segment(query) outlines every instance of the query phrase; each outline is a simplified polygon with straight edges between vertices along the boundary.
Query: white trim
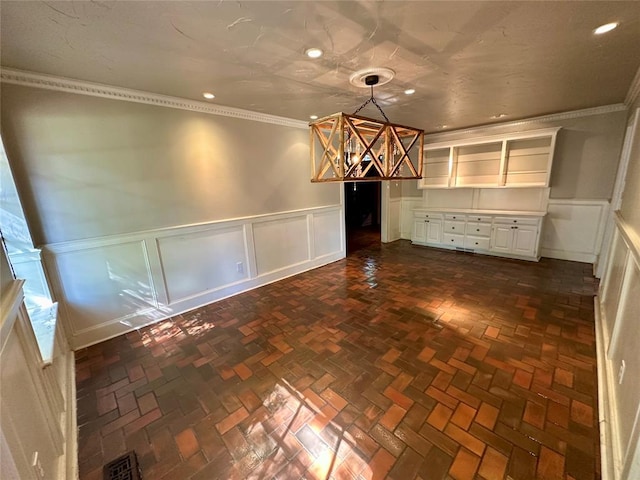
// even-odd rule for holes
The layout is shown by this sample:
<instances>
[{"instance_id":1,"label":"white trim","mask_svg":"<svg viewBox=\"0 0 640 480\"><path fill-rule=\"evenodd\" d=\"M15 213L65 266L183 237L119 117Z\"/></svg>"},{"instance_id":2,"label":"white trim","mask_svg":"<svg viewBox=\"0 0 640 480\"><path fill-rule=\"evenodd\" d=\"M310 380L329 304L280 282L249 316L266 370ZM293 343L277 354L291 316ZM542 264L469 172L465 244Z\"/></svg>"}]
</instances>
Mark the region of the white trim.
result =
<instances>
[{"instance_id":1,"label":"white trim","mask_svg":"<svg viewBox=\"0 0 640 480\"><path fill-rule=\"evenodd\" d=\"M121 325L119 321L110 321L85 329L74 332L73 337L73 350L84 348L97 344L167 319L179 314L184 314L190 311L249 291L334 262L345 257L344 252L328 254L310 261L303 262L267 273L232 286L216 290L221 295L205 295L195 296L179 305L174 304L172 309L160 312L158 316L148 321L136 323L130 328L126 329L117 328L117 331L113 332L107 327ZM95 339L92 333L98 331L104 332L100 339ZM231 288L240 285L241 289ZM129 316L128 319L134 319L134 316ZM141 314L146 312L137 312Z\"/></svg>"},{"instance_id":2,"label":"white trim","mask_svg":"<svg viewBox=\"0 0 640 480\"><path fill-rule=\"evenodd\" d=\"M326 264L344 258L344 218L342 205L331 205L284 212L166 228L47 245L43 246L44 257L52 283L52 289L60 304L59 311L73 350L87 346L223 299ZM155 302L137 306L135 311L121 310L117 314L91 322L75 325L72 311L68 308L65 292L65 285L71 272L58 269L58 259L79 252L99 251L103 249L133 244L141 246L144 259L144 267ZM169 293L167 277L173 274L165 269L158 241L173 237L185 237L193 234L222 232L235 231L243 236L238 241L244 244L235 254L242 255L237 261L245 261L246 271L242 276L229 277L220 285L200 284L192 291L180 292L175 299ZM286 222L294 218L304 219L307 232L304 238L308 244L303 258L283 256L282 262L274 264L270 271L258 273L257 264L256 241L273 241L254 238L253 231L256 225L274 222ZM316 245L314 216L333 212L340 216L339 222L329 232L319 231L320 236L329 235L339 242L329 251L320 253ZM94 304L92 308L100 309L102 305ZM195 256L199 252L191 252Z\"/></svg>"},{"instance_id":3,"label":"white trim","mask_svg":"<svg viewBox=\"0 0 640 480\"><path fill-rule=\"evenodd\" d=\"M633 143L636 133L639 131L638 124L640 117L640 108L636 108L635 112L632 113L632 119L628 122L624 139L616 176L611 202L611 212L619 210L626 181L626 177ZM609 215L607 220L604 234L603 247L597 262L595 276L600 279L604 274L605 267L608 260L609 252L611 247L615 221L613 215Z\"/></svg>"},{"instance_id":4,"label":"white trim","mask_svg":"<svg viewBox=\"0 0 640 480\"><path fill-rule=\"evenodd\" d=\"M424 147L424 151L454 147L472 145L477 145L489 143L503 143L502 149L504 152L504 142L514 140L551 136L555 141L555 137L561 127L548 128L505 133L498 133L490 135L485 135L468 139L445 141L434 143L425 143ZM425 142L433 137L432 135L425 135ZM446 132L450 134L455 132ZM554 151L550 148L552 152Z\"/></svg>"},{"instance_id":5,"label":"white trim","mask_svg":"<svg viewBox=\"0 0 640 480\"><path fill-rule=\"evenodd\" d=\"M630 86L625 99L624 102L630 108L640 96L640 67L639 67Z\"/></svg>"},{"instance_id":6,"label":"white trim","mask_svg":"<svg viewBox=\"0 0 640 480\"><path fill-rule=\"evenodd\" d=\"M341 208L340 204L313 207L259 215L239 217L192 224L177 225L173 226L114 235L46 244L41 246L42 250L58 253L105 246L127 242L141 241L151 236L162 237L209 230L216 227L223 229L241 226L249 222L253 224L303 215L307 213L320 213Z\"/></svg>"},{"instance_id":7,"label":"white trim","mask_svg":"<svg viewBox=\"0 0 640 480\"><path fill-rule=\"evenodd\" d=\"M471 134L477 134L487 132L488 135L493 131L513 127L518 127L545 122L573 119L587 116L604 114L627 110L628 106L622 103L614 104L584 109L558 113L501 123L477 126L444 132L425 133L425 141L438 141L445 142L449 137L456 138L456 136Z\"/></svg>"},{"instance_id":8,"label":"white trim","mask_svg":"<svg viewBox=\"0 0 640 480\"><path fill-rule=\"evenodd\" d=\"M615 418L612 382L612 376L606 354L605 329L601 314L600 296L594 296L594 303L596 343L598 394L598 419L600 439L601 463L601 480L614 480L616 468L614 453L619 450L619 446L614 444L618 436L614 435L614 424Z\"/></svg>"},{"instance_id":9,"label":"white trim","mask_svg":"<svg viewBox=\"0 0 640 480\"><path fill-rule=\"evenodd\" d=\"M638 108L632 113L633 119L628 124L625 134L618 170L616 176L616 180L612 197L612 204L613 210L617 210L620 208L625 185L627 171L635 136L640 130L638 127L640 119L640 108Z\"/></svg>"},{"instance_id":10,"label":"white trim","mask_svg":"<svg viewBox=\"0 0 640 480\"><path fill-rule=\"evenodd\" d=\"M65 474L64 478L74 480L79 479L78 456L78 438L77 415L76 386L75 357L74 353L68 349L66 356L65 362L67 370L67 380L66 410L65 415L66 427L65 438L66 442L64 460L65 458Z\"/></svg>"},{"instance_id":11,"label":"white trim","mask_svg":"<svg viewBox=\"0 0 640 480\"><path fill-rule=\"evenodd\" d=\"M597 257L596 255L591 253L577 252L561 249L556 249L545 247L540 247L540 253L541 257L585 263L593 264Z\"/></svg>"},{"instance_id":12,"label":"white trim","mask_svg":"<svg viewBox=\"0 0 640 480\"><path fill-rule=\"evenodd\" d=\"M103 98L179 109L214 115L223 116L278 125L295 128L308 129L308 123L300 120L214 104L171 96L157 94L131 89L111 86L102 84L43 74L8 68L0 68L0 81L5 83Z\"/></svg>"},{"instance_id":13,"label":"white trim","mask_svg":"<svg viewBox=\"0 0 640 480\"><path fill-rule=\"evenodd\" d=\"M635 262L636 268L640 269L640 239L628 225L621 215L619 211L614 212L614 218L620 234L629 250L631 256Z\"/></svg>"}]
</instances>

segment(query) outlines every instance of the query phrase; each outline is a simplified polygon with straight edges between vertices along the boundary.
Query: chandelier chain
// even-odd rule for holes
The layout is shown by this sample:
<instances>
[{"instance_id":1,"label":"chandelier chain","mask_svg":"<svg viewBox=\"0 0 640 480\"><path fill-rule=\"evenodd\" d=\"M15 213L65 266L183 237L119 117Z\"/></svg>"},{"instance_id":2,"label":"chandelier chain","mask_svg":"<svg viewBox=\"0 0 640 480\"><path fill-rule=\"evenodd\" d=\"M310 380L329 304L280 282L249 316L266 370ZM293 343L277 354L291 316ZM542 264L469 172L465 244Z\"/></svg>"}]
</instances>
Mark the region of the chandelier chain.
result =
<instances>
[{"instance_id":1,"label":"chandelier chain","mask_svg":"<svg viewBox=\"0 0 640 480\"><path fill-rule=\"evenodd\" d=\"M375 105L382 115L387 123L391 123L390 121L382 109L378 104L375 99L373 95L373 85L371 85L371 94L370 98L363 103L353 114L353 115L357 115L364 107L370 103L372 103Z\"/></svg>"}]
</instances>

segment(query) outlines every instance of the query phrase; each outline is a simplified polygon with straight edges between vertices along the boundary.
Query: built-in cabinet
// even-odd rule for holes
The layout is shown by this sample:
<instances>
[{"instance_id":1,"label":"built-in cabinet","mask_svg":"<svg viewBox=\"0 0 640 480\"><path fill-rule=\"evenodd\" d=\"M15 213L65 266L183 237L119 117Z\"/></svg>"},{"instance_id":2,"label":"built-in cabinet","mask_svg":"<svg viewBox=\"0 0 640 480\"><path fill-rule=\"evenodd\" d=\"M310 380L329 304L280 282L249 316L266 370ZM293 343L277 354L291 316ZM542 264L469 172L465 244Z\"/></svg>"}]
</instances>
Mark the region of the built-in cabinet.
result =
<instances>
[{"instance_id":1,"label":"built-in cabinet","mask_svg":"<svg viewBox=\"0 0 640 480\"><path fill-rule=\"evenodd\" d=\"M427 144L424 149L423 170L423 177L419 182L419 188L483 188L506 187L548 187L558 128L552 128L522 132Z\"/></svg>"},{"instance_id":2,"label":"built-in cabinet","mask_svg":"<svg viewBox=\"0 0 640 480\"><path fill-rule=\"evenodd\" d=\"M546 212L523 212L493 211L430 209L420 208L414 210L414 226L412 236L412 243L422 245L515 258L538 261L539 257L539 249L541 225Z\"/></svg>"},{"instance_id":3,"label":"built-in cabinet","mask_svg":"<svg viewBox=\"0 0 640 480\"><path fill-rule=\"evenodd\" d=\"M415 239L414 243L431 244L437 244L442 243L442 214L433 214L425 213L418 218L414 223L414 229L413 234Z\"/></svg>"}]
</instances>

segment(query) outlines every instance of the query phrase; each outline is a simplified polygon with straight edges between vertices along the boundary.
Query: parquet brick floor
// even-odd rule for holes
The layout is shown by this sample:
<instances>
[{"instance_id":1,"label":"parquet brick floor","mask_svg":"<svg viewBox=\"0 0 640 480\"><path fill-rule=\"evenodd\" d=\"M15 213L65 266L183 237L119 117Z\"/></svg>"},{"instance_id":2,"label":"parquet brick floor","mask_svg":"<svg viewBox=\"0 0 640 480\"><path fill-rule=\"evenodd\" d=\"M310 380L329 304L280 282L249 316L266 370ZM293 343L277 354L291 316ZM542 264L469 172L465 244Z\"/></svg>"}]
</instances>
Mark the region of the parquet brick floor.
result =
<instances>
[{"instance_id":1,"label":"parquet brick floor","mask_svg":"<svg viewBox=\"0 0 640 480\"><path fill-rule=\"evenodd\" d=\"M84 480L100 479L103 464L130 450L136 450L145 480L166 479L414 479L552 479L583 480L599 478L599 460L593 298L596 287L590 265L546 259L531 263L422 248L401 241L364 250L327 266L222 301L76 352L80 477Z\"/></svg>"}]
</instances>

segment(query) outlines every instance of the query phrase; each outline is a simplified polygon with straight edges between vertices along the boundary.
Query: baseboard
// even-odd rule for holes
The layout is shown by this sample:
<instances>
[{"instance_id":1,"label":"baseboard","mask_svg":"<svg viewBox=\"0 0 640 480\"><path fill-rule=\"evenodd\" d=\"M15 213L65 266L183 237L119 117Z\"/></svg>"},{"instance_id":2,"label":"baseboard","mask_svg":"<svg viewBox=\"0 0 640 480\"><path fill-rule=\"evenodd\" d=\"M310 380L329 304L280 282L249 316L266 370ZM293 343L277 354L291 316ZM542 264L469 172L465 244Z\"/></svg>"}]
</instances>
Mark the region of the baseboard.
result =
<instances>
[{"instance_id":1,"label":"baseboard","mask_svg":"<svg viewBox=\"0 0 640 480\"><path fill-rule=\"evenodd\" d=\"M542 257L556 259L572 261L592 264L596 261L597 257L596 255L592 253L576 252L565 250L545 248L541 248L540 251Z\"/></svg>"},{"instance_id":2,"label":"baseboard","mask_svg":"<svg viewBox=\"0 0 640 480\"><path fill-rule=\"evenodd\" d=\"M77 416L76 387L75 362L75 356L73 351L69 351L67 355L67 396L66 401L67 405L66 416L66 433L65 438L66 442L65 455L65 475L60 477L61 480L70 480L68 479L78 480L79 476L78 463L78 439Z\"/></svg>"},{"instance_id":3,"label":"baseboard","mask_svg":"<svg viewBox=\"0 0 640 480\"><path fill-rule=\"evenodd\" d=\"M180 301L158 310L154 309L146 312L144 316L128 317L126 325L119 321L99 324L89 329L74 333L71 338L72 348L76 350L90 346L144 327L210 304L284 279L334 262L345 257L345 252L341 250L318 258L264 274L230 286Z\"/></svg>"},{"instance_id":4,"label":"baseboard","mask_svg":"<svg viewBox=\"0 0 640 480\"><path fill-rule=\"evenodd\" d=\"M617 419L614 408L613 389L611 383L613 379L613 373L610 369L606 356L606 345L604 331L604 324L601 314L599 297L595 296L594 301L596 344L598 391L598 417L600 438L601 460L601 480L618 480L619 464L615 454L619 449L616 443L615 431Z\"/></svg>"}]
</instances>

